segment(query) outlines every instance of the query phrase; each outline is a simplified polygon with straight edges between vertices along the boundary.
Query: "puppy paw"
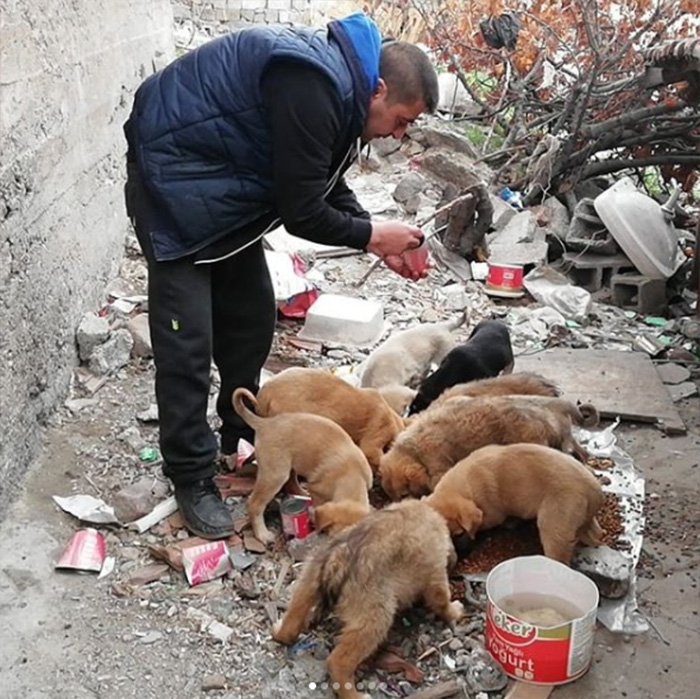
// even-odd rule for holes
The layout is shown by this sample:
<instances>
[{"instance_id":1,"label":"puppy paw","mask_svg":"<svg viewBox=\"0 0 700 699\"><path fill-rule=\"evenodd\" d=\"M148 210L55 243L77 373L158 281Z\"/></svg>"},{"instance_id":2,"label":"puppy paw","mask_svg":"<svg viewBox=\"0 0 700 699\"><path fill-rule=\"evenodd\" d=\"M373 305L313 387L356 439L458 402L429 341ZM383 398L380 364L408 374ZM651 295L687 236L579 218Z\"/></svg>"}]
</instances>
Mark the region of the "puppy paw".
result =
<instances>
[{"instance_id":1,"label":"puppy paw","mask_svg":"<svg viewBox=\"0 0 700 699\"><path fill-rule=\"evenodd\" d=\"M273 639L278 642L287 645L289 645L294 642L296 638L292 636L289 632L285 630L284 625L284 618L276 622L273 626L271 634Z\"/></svg>"},{"instance_id":2,"label":"puppy paw","mask_svg":"<svg viewBox=\"0 0 700 699\"><path fill-rule=\"evenodd\" d=\"M258 529L254 528L254 536L260 541L266 545L272 544L276 538L274 534L266 527Z\"/></svg>"},{"instance_id":3,"label":"puppy paw","mask_svg":"<svg viewBox=\"0 0 700 699\"><path fill-rule=\"evenodd\" d=\"M447 620L450 622L455 622L462 618L465 614L465 607L460 601L454 601L450 603L448 609Z\"/></svg>"}]
</instances>

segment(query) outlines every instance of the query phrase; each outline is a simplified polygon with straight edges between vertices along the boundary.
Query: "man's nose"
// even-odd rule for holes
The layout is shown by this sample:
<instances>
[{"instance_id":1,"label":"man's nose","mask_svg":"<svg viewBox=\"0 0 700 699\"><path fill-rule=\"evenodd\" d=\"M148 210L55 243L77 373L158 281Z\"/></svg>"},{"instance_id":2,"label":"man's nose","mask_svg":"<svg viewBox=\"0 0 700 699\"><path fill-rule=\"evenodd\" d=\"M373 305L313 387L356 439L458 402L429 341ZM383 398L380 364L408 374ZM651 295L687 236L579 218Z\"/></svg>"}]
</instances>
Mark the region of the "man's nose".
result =
<instances>
[{"instance_id":1,"label":"man's nose","mask_svg":"<svg viewBox=\"0 0 700 699\"><path fill-rule=\"evenodd\" d=\"M407 125L403 125L396 127L392 132L391 136L397 140L401 140L402 138L405 134L407 127Z\"/></svg>"}]
</instances>

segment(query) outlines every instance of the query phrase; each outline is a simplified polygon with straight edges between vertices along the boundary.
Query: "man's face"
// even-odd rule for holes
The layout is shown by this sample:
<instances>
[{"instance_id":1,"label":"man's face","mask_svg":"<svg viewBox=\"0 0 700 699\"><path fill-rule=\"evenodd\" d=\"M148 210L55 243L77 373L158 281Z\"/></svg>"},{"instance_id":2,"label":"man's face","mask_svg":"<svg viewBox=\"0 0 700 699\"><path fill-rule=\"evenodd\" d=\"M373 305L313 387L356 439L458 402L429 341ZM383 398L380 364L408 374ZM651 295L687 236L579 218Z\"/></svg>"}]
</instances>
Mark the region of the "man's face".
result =
<instances>
[{"instance_id":1,"label":"man's face","mask_svg":"<svg viewBox=\"0 0 700 699\"><path fill-rule=\"evenodd\" d=\"M386 83L380 78L377 89L371 98L362 136L362 141L367 142L375 138L391 136L398 140L402 138L408 126L415 121L420 114L425 111L425 103L421 100L409 105L398 102L393 102L389 99Z\"/></svg>"}]
</instances>

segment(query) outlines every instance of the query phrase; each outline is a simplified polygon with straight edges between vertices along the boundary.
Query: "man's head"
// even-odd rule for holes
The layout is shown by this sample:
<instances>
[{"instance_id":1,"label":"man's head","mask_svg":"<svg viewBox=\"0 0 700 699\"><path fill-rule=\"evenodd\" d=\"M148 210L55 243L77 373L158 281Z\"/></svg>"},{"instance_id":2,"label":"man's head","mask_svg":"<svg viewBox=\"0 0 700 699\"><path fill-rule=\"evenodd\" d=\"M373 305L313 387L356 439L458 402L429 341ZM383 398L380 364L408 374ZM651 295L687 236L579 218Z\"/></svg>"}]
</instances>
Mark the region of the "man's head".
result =
<instances>
[{"instance_id":1,"label":"man's head","mask_svg":"<svg viewBox=\"0 0 700 699\"><path fill-rule=\"evenodd\" d=\"M437 106L439 95L437 75L426 54L418 47L406 42L391 41L384 44L381 49L379 72L380 77L378 85L370 100L363 136L364 142L374 138L390 136L400 140L409 125L423 112L433 112Z\"/></svg>"}]
</instances>

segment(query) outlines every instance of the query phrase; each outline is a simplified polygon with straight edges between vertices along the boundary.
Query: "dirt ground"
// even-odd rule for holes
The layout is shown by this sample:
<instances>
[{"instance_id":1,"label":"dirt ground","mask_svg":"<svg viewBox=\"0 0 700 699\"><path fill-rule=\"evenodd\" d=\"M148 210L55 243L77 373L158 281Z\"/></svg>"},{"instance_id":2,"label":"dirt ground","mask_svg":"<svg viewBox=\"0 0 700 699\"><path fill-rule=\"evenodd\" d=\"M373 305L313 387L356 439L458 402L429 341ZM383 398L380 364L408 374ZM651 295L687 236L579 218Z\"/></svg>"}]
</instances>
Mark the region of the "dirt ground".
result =
<instances>
[{"instance_id":1,"label":"dirt ground","mask_svg":"<svg viewBox=\"0 0 700 699\"><path fill-rule=\"evenodd\" d=\"M214 696L226 698L330 697L332 693L307 686L324 680L323 660L327 651L321 638L312 636L308 647L293 658L269 638L269 590L278 579L282 558L264 555L248 573L191 590L180 574L167 574L155 583L127 590L121 584L140 564L152 562L145 547L159 538L113 528L107 532L108 554L117 557L116 570L107 578L54 571L54 563L79 524L55 505L50 496L83 492L106 497L143 473L158 477L160 466L141 462L124 432L136 426L143 443L157 445L157 426L139 424L134 417L153 403L151 363L132 364L110 380L95 396L95 403L74 414L65 407L58 412L46 434L43 455L31 468L23 494L0 527L0 627L0 696L7 699L70 698L133 699ZM590 672L576 683L555 689L557 699L610 699L614 697L686 699L696 698L700 644L700 597L698 587L700 556L700 399L696 396L677 404L689 428L687 436L667 437L653 426L624 424L618 430L619 439L647 480L647 527L638 575L638 596L641 609L654 626L642 636L613 635L602 628L597 629L594 662ZM474 612L453 632L423 614L412 615L393 633L408 659L426 673L422 687L453 674L437 653L416 663L420 649L446 639L458 650L470 621L479 617ZM364 677L380 686L373 696L404 697L417 689L399 676L370 670ZM234 630L230 640L222 645L200 630L188 610L202 610ZM429 306L430 291L422 291L424 306ZM246 591L252 580L263 592ZM391 291L401 305L404 292ZM291 577L280 586L284 598Z\"/></svg>"}]
</instances>

